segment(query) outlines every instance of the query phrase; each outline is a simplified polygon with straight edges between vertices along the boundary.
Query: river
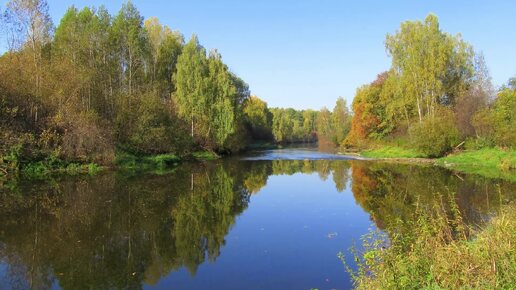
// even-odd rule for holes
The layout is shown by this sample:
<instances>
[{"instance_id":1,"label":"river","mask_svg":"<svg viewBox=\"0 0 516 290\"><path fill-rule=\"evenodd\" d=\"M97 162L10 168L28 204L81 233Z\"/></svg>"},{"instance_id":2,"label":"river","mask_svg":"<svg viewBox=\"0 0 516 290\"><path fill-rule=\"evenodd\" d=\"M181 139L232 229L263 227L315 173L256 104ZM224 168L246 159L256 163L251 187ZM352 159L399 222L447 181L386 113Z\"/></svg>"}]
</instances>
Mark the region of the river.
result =
<instances>
[{"instance_id":1,"label":"river","mask_svg":"<svg viewBox=\"0 0 516 290\"><path fill-rule=\"evenodd\" d=\"M464 219L469 225L480 226L494 214L502 202L514 198L515 185L507 182L454 172L439 167L424 165L389 164L320 152L312 148L297 148L263 151L213 161L184 163L171 170L148 172L126 171L106 172L91 176L58 176L41 180L18 180L0 184L0 289L308 289L348 289L352 287L350 277L337 254L342 252L347 263L353 267L353 257L349 249L354 245L360 248L360 237L371 231L404 231L393 227L396 220L412 219L415 208L429 203L440 194L453 192Z\"/></svg>"}]
</instances>

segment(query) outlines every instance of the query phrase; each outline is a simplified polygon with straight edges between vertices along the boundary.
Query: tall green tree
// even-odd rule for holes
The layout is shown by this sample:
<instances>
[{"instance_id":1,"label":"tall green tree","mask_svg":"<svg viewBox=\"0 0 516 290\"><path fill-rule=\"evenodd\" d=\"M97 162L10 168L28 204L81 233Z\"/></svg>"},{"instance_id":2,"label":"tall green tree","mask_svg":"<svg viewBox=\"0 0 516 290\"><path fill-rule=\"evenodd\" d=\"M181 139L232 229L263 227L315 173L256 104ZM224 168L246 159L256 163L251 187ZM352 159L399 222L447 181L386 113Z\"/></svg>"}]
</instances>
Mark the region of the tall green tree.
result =
<instances>
[{"instance_id":1,"label":"tall green tree","mask_svg":"<svg viewBox=\"0 0 516 290\"><path fill-rule=\"evenodd\" d=\"M310 109L308 109L303 111L303 127L305 134L311 138L312 135L316 132L316 127L317 111Z\"/></svg>"},{"instance_id":2,"label":"tall green tree","mask_svg":"<svg viewBox=\"0 0 516 290\"><path fill-rule=\"evenodd\" d=\"M351 123L351 115L348 108L345 100L341 97L339 97L336 102L335 106L332 113L332 123L334 134L333 140L336 144L340 144L345 138L350 131Z\"/></svg>"},{"instance_id":3,"label":"tall green tree","mask_svg":"<svg viewBox=\"0 0 516 290\"><path fill-rule=\"evenodd\" d=\"M332 141L332 137L334 132L332 122L332 115L330 111L325 107L323 107L319 112L317 115L316 124L317 132L319 139L319 140L323 139L326 141Z\"/></svg>"},{"instance_id":4,"label":"tall green tree","mask_svg":"<svg viewBox=\"0 0 516 290\"><path fill-rule=\"evenodd\" d=\"M48 11L48 3L44 0L9 0L6 5L5 17L8 28L10 50L15 51L23 48L29 51L33 59L31 59L34 70L31 75L33 80L33 87L32 94L41 99L42 94L43 78L43 48L51 41L53 29L53 24ZM34 122L38 123L38 112L39 106L32 104Z\"/></svg>"},{"instance_id":5,"label":"tall green tree","mask_svg":"<svg viewBox=\"0 0 516 290\"><path fill-rule=\"evenodd\" d=\"M183 51L178 60L176 71L173 77L176 88L174 99L180 115L191 122L191 136L196 138L200 144L209 148L215 148L222 149L229 137L237 131L238 123L244 102L249 95L248 85L230 72L228 67L222 62L221 55L216 51L211 51L207 58L206 51L198 43L196 35L184 46Z\"/></svg>"},{"instance_id":6,"label":"tall green tree","mask_svg":"<svg viewBox=\"0 0 516 290\"><path fill-rule=\"evenodd\" d=\"M272 131L275 141L282 143L289 142L291 141L293 128L293 123L286 110L281 108L275 108L270 111L273 113Z\"/></svg>"},{"instance_id":7,"label":"tall green tree","mask_svg":"<svg viewBox=\"0 0 516 290\"><path fill-rule=\"evenodd\" d=\"M172 31L168 26L160 24L159 19L152 17L145 20L144 25L148 35L151 48L150 52L152 57L151 61L152 65L152 71L150 74L150 82L157 87L159 95L163 98L168 98L175 88L171 77L175 72L177 61L182 49L184 42L183 36L177 31Z\"/></svg>"},{"instance_id":8,"label":"tall green tree","mask_svg":"<svg viewBox=\"0 0 516 290\"><path fill-rule=\"evenodd\" d=\"M267 103L256 96L250 96L247 100L244 105L243 112L248 126L250 131L253 138L257 140L266 140L272 138L272 115L267 106Z\"/></svg>"},{"instance_id":9,"label":"tall green tree","mask_svg":"<svg viewBox=\"0 0 516 290\"><path fill-rule=\"evenodd\" d=\"M516 134L514 129L516 126L516 119L513 114L516 110L516 89L512 89L509 80L509 85L504 87L499 91L495 100L491 105L480 110L473 116L472 121L477 136L483 139L499 146L508 147L512 148L516 147Z\"/></svg>"},{"instance_id":10,"label":"tall green tree","mask_svg":"<svg viewBox=\"0 0 516 290\"><path fill-rule=\"evenodd\" d=\"M208 71L209 75L207 81L206 109L203 114L207 114L208 129L207 137L214 140L217 146L222 147L227 138L236 131L236 115L237 89L233 82L231 75L226 65L222 62L220 54L216 51L211 51L208 60Z\"/></svg>"},{"instance_id":11,"label":"tall green tree","mask_svg":"<svg viewBox=\"0 0 516 290\"><path fill-rule=\"evenodd\" d=\"M109 41L108 35L110 27L110 17L102 8L97 11L86 7L79 11L74 7L70 7L64 15L56 29L52 49L53 58L54 62L59 63L54 65L57 74L66 74L68 79L75 79L76 87L70 87L70 91L63 91L62 96L54 96L58 98L68 98L76 94L79 99L76 108L80 110L95 110L105 117L109 117L112 106L112 97L109 97L109 86L106 82L109 78L107 74L112 64L107 63L107 56L113 54L112 50L106 45ZM66 100L59 100L60 108Z\"/></svg>"},{"instance_id":12,"label":"tall green tree","mask_svg":"<svg viewBox=\"0 0 516 290\"><path fill-rule=\"evenodd\" d=\"M173 76L173 82L175 83L176 89L174 96L174 101L177 106L178 112L181 117L187 120L191 123L191 136L194 137L196 123L202 121L205 117L204 112L208 104L206 97L206 80L208 73L206 55L205 49L198 42L197 36L193 35L183 48L182 52L177 61L176 72Z\"/></svg>"},{"instance_id":13,"label":"tall green tree","mask_svg":"<svg viewBox=\"0 0 516 290\"><path fill-rule=\"evenodd\" d=\"M470 45L463 41L459 35L453 36L441 31L437 17L431 14L426 17L424 22L418 21L409 21L402 23L399 31L393 35L387 35L386 42L387 49L392 58L392 69L399 74L399 79L404 89L403 93L411 97L416 109L420 121L427 115L434 115L438 105L448 105L454 103L456 97L465 90L467 83L473 72L473 51Z\"/></svg>"},{"instance_id":14,"label":"tall green tree","mask_svg":"<svg viewBox=\"0 0 516 290\"><path fill-rule=\"evenodd\" d=\"M143 26L143 19L136 7L129 1L121 7L121 9L113 21L112 28L112 33L113 40L117 48L117 55L120 65L119 70L123 86L130 97L134 91L143 80L146 72L145 61L148 58L150 51L148 36Z\"/></svg>"}]
</instances>

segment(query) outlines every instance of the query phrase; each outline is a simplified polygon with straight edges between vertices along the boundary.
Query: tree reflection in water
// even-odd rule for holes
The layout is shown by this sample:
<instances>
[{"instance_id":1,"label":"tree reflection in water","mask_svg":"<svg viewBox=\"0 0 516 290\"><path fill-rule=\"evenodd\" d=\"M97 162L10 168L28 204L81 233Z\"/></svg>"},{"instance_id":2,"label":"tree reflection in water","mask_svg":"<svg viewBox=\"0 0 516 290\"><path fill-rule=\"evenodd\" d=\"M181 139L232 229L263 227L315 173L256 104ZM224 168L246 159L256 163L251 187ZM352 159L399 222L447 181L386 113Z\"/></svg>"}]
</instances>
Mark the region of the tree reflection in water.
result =
<instances>
[{"instance_id":1,"label":"tree reflection in water","mask_svg":"<svg viewBox=\"0 0 516 290\"><path fill-rule=\"evenodd\" d=\"M345 192L349 180L356 202L367 211L379 228L389 232L397 219L411 219L416 204L423 205L434 198L433 192L455 192L457 201L466 221L473 224L483 222L509 196L500 197L497 192L514 192L514 185L467 175L458 176L440 168L385 164L355 161L302 160L247 161L225 160L216 162L183 164L173 172L161 175L136 173L106 173L92 177L78 177L47 181L21 181L0 187L0 257L7 268L4 279L11 288L49 288L57 282L64 289L141 288L143 284L154 284L169 273L184 267L194 276L199 265L206 261L215 261L220 254L227 234L235 223L236 217L248 207L251 194L257 194L266 184L270 175L315 174L330 183L330 175L338 192Z\"/></svg>"}]
</instances>

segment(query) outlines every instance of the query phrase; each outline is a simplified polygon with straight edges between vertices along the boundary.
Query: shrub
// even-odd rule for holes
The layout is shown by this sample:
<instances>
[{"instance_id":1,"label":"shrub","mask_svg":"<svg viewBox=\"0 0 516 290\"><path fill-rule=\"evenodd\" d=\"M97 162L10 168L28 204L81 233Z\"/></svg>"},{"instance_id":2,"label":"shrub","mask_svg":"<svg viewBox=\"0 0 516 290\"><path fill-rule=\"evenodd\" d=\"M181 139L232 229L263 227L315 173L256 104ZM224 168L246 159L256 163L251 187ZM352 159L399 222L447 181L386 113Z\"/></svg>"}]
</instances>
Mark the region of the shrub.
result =
<instances>
[{"instance_id":1,"label":"shrub","mask_svg":"<svg viewBox=\"0 0 516 290\"><path fill-rule=\"evenodd\" d=\"M17 172L22 168L24 164L34 159L39 158L39 153L36 139L34 135L30 133L19 133L5 127L0 126L0 166L5 172L10 171Z\"/></svg>"},{"instance_id":2,"label":"shrub","mask_svg":"<svg viewBox=\"0 0 516 290\"><path fill-rule=\"evenodd\" d=\"M501 146L512 147L516 146L516 119L515 115L516 109L516 90L506 89L500 92L499 91L493 110L492 115L495 128L495 140L497 144Z\"/></svg>"},{"instance_id":3,"label":"shrub","mask_svg":"<svg viewBox=\"0 0 516 290\"><path fill-rule=\"evenodd\" d=\"M192 146L192 141L189 134L185 129L184 123L175 116L171 104L163 100L155 92L150 92L133 99L130 105L126 102L120 101L119 111L116 118L116 133L119 145L126 151L138 155L153 155L173 152L182 155Z\"/></svg>"},{"instance_id":4,"label":"shrub","mask_svg":"<svg viewBox=\"0 0 516 290\"><path fill-rule=\"evenodd\" d=\"M474 115L472 122L477 136L495 143L496 145L504 147L512 147L516 146L516 130L513 129L516 127L516 119L513 114L516 110L516 91L509 89L503 89L498 95L492 107L481 110Z\"/></svg>"},{"instance_id":5,"label":"shrub","mask_svg":"<svg viewBox=\"0 0 516 290\"><path fill-rule=\"evenodd\" d=\"M477 150L485 148L490 148L495 146L495 145L494 141L490 138L482 137L478 137L476 138L468 138L465 143L464 148L467 150Z\"/></svg>"},{"instance_id":6,"label":"shrub","mask_svg":"<svg viewBox=\"0 0 516 290\"><path fill-rule=\"evenodd\" d=\"M452 116L449 112L443 112L440 116L432 117L428 117L421 122L414 125L409 129L411 143L417 151L421 152L429 157L440 157L447 153L458 143L459 137L459 133Z\"/></svg>"},{"instance_id":7,"label":"shrub","mask_svg":"<svg viewBox=\"0 0 516 290\"><path fill-rule=\"evenodd\" d=\"M358 137L357 135L350 132L346 138L341 142L340 146L340 150L343 151L357 150L361 150L369 148L371 144L370 145L371 141L365 138Z\"/></svg>"},{"instance_id":8,"label":"shrub","mask_svg":"<svg viewBox=\"0 0 516 290\"><path fill-rule=\"evenodd\" d=\"M512 244L516 237L516 225L513 221L516 217L514 204L503 205L499 213L481 229L476 230L471 228L464 222L452 195L450 199L450 210L445 210L440 200L445 196L438 196L434 203L416 210L414 220L399 221L397 227L406 227L412 230L403 234L393 232L388 235L381 232L372 232L363 237L363 250L352 249L357 263L356 270L352 270L347 263L346 268L351 275L356 289L514 289L514 274L516 270L516 258ZM344 263L344 256L339 254Z\"/></svg>"},{"instance_id":9,"label":"shrub","mask_svg":"<svg viewBox=\"0 0 516 290\"><path fill-rule=\"evenodd\" d=\"M79 113L58 113L54 119L55 124L62 131L61 144L61 157L66 160L70 160L82 162L94 162L102 164L110 164L114 158L114 150L113 139L107 123L100 118L95 113L81 112Z\"/></svg>"}]
</instances>

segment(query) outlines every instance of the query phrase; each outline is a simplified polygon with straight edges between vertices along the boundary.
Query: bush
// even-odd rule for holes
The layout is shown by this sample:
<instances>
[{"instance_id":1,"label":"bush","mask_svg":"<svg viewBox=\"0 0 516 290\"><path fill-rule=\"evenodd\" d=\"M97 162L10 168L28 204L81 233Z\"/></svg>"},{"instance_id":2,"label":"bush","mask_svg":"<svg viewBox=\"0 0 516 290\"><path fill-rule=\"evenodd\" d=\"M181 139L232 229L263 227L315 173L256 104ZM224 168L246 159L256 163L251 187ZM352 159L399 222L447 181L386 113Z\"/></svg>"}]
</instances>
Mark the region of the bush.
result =
<instances>
[{"instance_id":1,"label":"bush","mask_svg":"<svg viewBox=\"0 0 516 290\"><path fill-rule=\"evenodd\" d=\"M0 126L0 167L5 174L8 171L18 172L22 168L24 164L34 159L39 158L39 152L36 139L34 135L29 133L19 133L5 127Z\"/></svg>"},{"instance_id":2,"label":"bush","mask_svg":"<svg viewBox=\"0 0 516 290\"><path fill-rule=\"evenodd\" d=\"M516 270L516 257L512 243L516 238L516 223L513 222L516 217L514 204L503 205L499 214L487 223L484 228L475 231L464 222L453 195L449 197L451 210L445 210L440 200L445 196L438 196L435 202L425 207L418 207L414 220L400 221L398 227L412 228L410 232L402 234L393 232L389 235L379 232L373 232L363 237L363 251L353 250L357 264L355 272L346 264L347 271L351 274L356 289L514 289L514 274ZM339 254L343 261L344 256Z\"/></svg>"},{"instance_id":3,"label":"bush","mask_svg":"<svg viewBox=\"0 0 516 290\"><path fill-rule=\"evenodd\" d=\"M451 151L454 145L457 145L459 138L459 133L452 116L449 112L442 112L439 117L428 117L421 122L414 125L409 129L409 132L412 146L418 151L429 157L440 157Z\"/></svg>"},{"instance_id":4,"label":"bush","mask_svg":"<svg viewBox=\"0 0 516 290\"><path fill-rule=\"evenodd\" d=\"M110 164L114 158L114 141L108 124L100 118L94 113L83 112L77 113L70 110L68 113L61 112L56 115L54 119L55 125L62 131L61 138L61 156L64 160L85 163L94 162L102 164Z\"/></svg>"},{"instance_id":5,"label":"bush","mask_svg":"<svg viewBox=\"0 0 516 290\"><path fill-rule=\"evenodd\" d=\"M506 89L498 93L497 99L494 106L492 114L495 127L495 140L497 145L507 147L512 147L516 146L516 119L515 115L516 109L516 90Z\"/></svg>"},{"instance_id":6,"label":"bush","mask_svg":"<svg viewBox=\"0 0 516 290\"><path fill-rule=\"evenodd\" d=\"M485 148L491 148L495 146L495 142L492 139L484 137L479 137L475 138L468 138L465 143L464 148L467 150L479 150Z\"/></svg>"},{"instance_id":7,"label":"bush","mask_svg":"<svg viewBox=\"0 0 516 290\"><path fill-rule=\"evenodd\" d=\"M350 132L346 138L341 142L340 146L340 150L346 152L346 151L355 150L363 150L371 147L371 141L365 138L357 137L357 135Z\"/></svg>"},{"instance_id":8,"label":"bush","mask_svg":"<svg viewBox=\"0 0 516 290\"><path fill-rule=\"evenodd\" d=\"M478 137L488 140L499 146L506 147L512 147L516 146L516 130L513 129L516 127L516 119L513 114L516 110L516 91L509 89L505 89L500 92L499 93L493 105L489 108L484 109L476 113L471 121Z\"/></svg>"},{"instance_id":9,"label":"bush","mask_svg":"<svg viewBox=\"0 0 516 290\"><path fill-rule=\"evenodd\" d=\"M190 148L193 142L189 134L185 131L184 124L174 115L170 104L161 99L157 94L150 92L133 99L130 107L126 102L122 102L117 117L117 132L119 145L123 145L125 151L138 155L153 155L173 152L182 155Z\"/></svg>"}]
</instances>

